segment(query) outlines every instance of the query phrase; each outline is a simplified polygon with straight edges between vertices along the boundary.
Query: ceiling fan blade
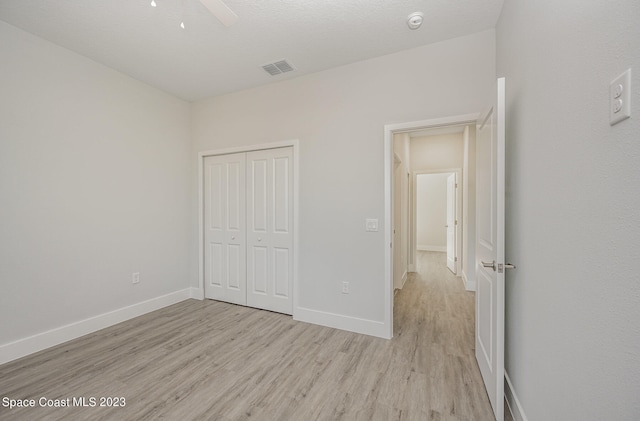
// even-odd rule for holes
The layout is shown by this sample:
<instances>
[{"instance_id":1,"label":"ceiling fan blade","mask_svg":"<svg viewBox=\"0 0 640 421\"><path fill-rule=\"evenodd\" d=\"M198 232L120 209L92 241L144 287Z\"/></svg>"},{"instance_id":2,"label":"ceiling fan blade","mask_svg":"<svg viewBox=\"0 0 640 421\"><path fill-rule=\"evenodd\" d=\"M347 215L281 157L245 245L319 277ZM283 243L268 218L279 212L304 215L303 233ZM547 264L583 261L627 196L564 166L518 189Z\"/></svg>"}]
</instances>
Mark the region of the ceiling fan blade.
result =
<instances>
[{"instance_id":1,"label":"ceiling fan blade","mask_svg":"<svg viewBox=\"0 0 640 421\"><path fill-rule=\"evenodd\" d=\"M235 23L238 17L222 0L200 0L201 3L225 26L229 27Z\"/></svg>"}]
</instances>

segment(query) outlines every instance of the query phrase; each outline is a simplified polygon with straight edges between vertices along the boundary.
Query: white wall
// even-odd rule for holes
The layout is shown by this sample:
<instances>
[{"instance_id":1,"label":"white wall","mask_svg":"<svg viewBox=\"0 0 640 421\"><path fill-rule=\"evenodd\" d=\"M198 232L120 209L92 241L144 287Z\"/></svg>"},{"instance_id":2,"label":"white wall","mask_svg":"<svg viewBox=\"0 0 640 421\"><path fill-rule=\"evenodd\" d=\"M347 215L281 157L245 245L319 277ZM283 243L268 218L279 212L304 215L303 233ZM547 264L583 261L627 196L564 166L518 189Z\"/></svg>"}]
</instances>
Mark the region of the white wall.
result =
<instances>
[{"instance_id":1,"label":"white wall","mask_svg":"<svg viewBox=\"0 0 640 421\"><path fill-rule=\"evenodd\" d=\"M506 0L497 29L498 75L506 77L507 103L507 171L506 258L519 267L508 273L506 283L506 370L528 420L640 420L640 222L640 30L640 3L636 0L594 0L586 2L545 0L536 1ZM633 68L632 118L612 127L608 120L608 83L629 67Z\"/></svg>"},{"instance_id":2,"label":"white wall","mask_svg":"<svg viewBox=\"0 0 640 421\"><path fill-rule=\"evenodd\" d=\"M430 171L444 169L463 168L464 160L464 142L463 133L454 133L450 134L445 134L429 136L413 137L410 144L411 164L412 171Z\"/></svg>"},{"instance_id":3,"label":"white wall","mask_svg":"<svg viewBox=\"0 0 640 421\"><path fill-rule=\"evenodd\" d=\"M442 174L423 174L417 176L416 191L416 214L417 250L446 251L447 241L447 232L445 226L447 222L447 180L449 173Z\"/></svg>"},{"instance_id":4,"label":"white wall","mask_svg":"<svg viewBox=\"0 0 640 421\"><path fill-rule=\"evenodd\" d=\"M0 183L0 346L52 329L189 287L189 269L190 214L193 202L188 186L193 182L194 159L190 149L189 105L177 99L69 51L0 22ZM141 283L132 286L132 272L141 272Z\"/></svg>"},{"instance_id":5,"label":"white wall","mask_svg":"<svg viewBox=\"0 0 640 421\"><path fill-rule=\"evenodd\" d=\"M300 140L300 205L299 306L306 308L319 317L346 317L359 322L378 324L384 320L384 256L386 245L384 238L384 156L383 126L388 124L480 112L495 77L494 31L486 32L418 48L313 74L295 79L201 101L193 105L194 152L199 151L296 138ZM365 218L379 218L381 231L375 233L365 232ZM349 280L351 294L341 294L341 282ZM194 224L193 237L195 242L197 230Z\"/></svg>"}]
</instances>

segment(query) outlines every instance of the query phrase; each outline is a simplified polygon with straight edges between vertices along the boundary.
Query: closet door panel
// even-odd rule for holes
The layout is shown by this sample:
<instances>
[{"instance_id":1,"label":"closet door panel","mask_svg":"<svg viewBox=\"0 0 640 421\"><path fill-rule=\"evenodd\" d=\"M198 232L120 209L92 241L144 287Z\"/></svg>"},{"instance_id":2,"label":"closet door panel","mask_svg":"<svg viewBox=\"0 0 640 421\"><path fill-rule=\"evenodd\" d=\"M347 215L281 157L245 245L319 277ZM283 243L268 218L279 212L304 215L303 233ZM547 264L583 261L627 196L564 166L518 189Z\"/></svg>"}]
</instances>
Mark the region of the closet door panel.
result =
<instances>
[{"instance_id":1,"label":"closet door panel","mask_svg":"<svg viewBox=\"0 0 640 421\"><path fill-rule=\"evenodd\" d=\"M206 157L204 163L204 204L205 280L205 297L240 304L246 305L246 153Z\"/></svg>"},{"instance_id":2,"label":"closet door panel","mask_svg":"<svg viewBox=\"0 0 640 421\"><path fill-rule=\"evenodd\" d=\"M247 288L247 305L288 314L292 314L293 234L293 220L292 216L293 204L293 150L289 147L247 153L247 247L252 250L248 255Z\"/></svg>"}]
</instances>

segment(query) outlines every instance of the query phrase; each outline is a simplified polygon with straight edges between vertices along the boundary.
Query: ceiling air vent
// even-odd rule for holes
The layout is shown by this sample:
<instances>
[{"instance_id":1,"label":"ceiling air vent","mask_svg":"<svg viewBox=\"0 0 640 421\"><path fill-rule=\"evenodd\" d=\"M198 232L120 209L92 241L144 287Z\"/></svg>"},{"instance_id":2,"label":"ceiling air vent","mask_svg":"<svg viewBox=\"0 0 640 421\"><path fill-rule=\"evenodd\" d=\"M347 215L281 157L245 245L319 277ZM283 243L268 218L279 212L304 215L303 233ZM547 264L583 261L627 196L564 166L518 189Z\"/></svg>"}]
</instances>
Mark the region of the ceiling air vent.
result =
<instances>
[{"instance_id":1,"label":"ceiling air vent","mask_svg":"<svg viewBox=\"0 0 640 421\"><path fill-rule=\"evenodd\" d=\"M262 66L263 69L272 76L275 76L279 74L288 72L294 70L293 66L285 60L281 60L274 63L270 63Z\"/></svg>"}]
</instances>

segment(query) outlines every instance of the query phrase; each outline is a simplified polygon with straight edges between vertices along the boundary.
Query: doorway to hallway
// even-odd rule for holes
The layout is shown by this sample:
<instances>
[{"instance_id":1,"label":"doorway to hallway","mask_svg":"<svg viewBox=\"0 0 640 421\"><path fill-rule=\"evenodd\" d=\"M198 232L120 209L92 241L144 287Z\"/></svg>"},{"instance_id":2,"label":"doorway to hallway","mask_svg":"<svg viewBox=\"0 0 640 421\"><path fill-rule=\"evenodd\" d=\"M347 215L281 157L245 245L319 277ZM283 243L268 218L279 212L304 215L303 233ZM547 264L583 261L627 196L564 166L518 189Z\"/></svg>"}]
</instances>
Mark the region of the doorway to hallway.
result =
<instances>
[{"instance_id":1,"label":"doorway to hallway","mask_svg":"<svg viewBox=\"0 0 640 421\"><path fill-rule=\"evenodd\" d=\"M415 179L416 168L423 172L438 169L462 168L462 214L461 269L460 273L467 289L475 290L475 276L472 270L466 271L467 267L473 268L465 258L470 261L475 254L475 183L475 126L478 114L469 114L389 125L384 125L384 168L385 208L384 225L385 241L389 246L385 251L385 297L383 323L390 339L393 335L393 316L394 274L400 272L396 265L406 265L408 273L415 270L415 252L416 248L415 227ZM405 244L407 238L394 238L396 204L395 200L402 195L397 194L396 170L399 160L412 174L408 207L410 213L409 218L410 227L408 231L409 248L408 262L393 257L398 256L396 248ZM424 154L420 153L421 144L411 138L438 134L447 134L459 132L463 130L462 154L462 163L458 162L454 165L443 166L445 161L441 152ZM431 167L423 162L417 163L411 162L414 156L425 157L437 166Z\"/></svg>"}]
</instances>

